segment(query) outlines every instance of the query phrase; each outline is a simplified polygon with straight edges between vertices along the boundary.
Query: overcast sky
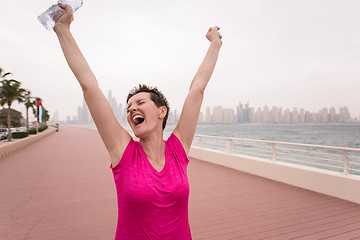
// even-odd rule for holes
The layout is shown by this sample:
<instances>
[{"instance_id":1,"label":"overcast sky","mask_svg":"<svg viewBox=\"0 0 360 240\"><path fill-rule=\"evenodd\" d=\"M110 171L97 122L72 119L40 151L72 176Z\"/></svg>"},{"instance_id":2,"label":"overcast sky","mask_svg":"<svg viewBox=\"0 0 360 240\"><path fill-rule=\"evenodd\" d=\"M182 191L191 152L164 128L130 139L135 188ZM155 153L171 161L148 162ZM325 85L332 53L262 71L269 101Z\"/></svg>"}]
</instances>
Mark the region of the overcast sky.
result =
<instances>
[{"instance_id":1,"label":"overcast sky","mask_svg":"<svg viewBox=\"0 0 360 240\"><path fill-rule=\"evenodd\" d=\"M72 25L72 32L98 80L106 97L110 88L118 102L125 104L126 95L131 88L140 82L159 87L167 97L172 108L180 110L191 81L207 50L209 43L204 36L210 26L218 25L223 36L223 44L215 71L207 88L203 105L212 107L218 105L234 109L239 102L249 102L252 107L275 106L292 109L296 107L316 112L324 107L336 107L347 106L354 118L360 116L360 1L337 0L260 1L210 0L139 0L135 1L109 0L84 0L84 5L75 14L75 19ZM81 89L68 67L63 56L55 32L46 30L38 21L36 17L56 1L46 0L28 1L24 0L1 1L0 28L0 67L13 74L12 78L22 81L23 87L32 91L32 95L42 97L44 105L52 116L57 109L60 115L60 119L65 120L67 115L77 115L77 107L81 105L83 99Z\"/></svg>"}]
</instances>

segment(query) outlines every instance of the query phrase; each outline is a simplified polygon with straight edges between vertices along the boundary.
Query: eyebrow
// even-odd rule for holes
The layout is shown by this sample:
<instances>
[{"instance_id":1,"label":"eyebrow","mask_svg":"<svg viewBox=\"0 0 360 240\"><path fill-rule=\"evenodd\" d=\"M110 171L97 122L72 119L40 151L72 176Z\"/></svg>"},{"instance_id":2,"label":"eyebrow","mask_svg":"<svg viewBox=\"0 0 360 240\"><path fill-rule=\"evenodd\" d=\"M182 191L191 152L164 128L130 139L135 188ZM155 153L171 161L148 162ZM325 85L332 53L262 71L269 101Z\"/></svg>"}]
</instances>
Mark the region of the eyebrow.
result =
<instances>
[{"instance_id":1,"label":"eyebrow","mask_svg":"<svg viewBox=\"0 0 360 240\"><path fill-rule=\"evenodd\" d=\"M140 104L138 103L142 101L146 99L143 98L138 100L135 102L138 104ZM127 110L132 106L132 102L129 106L128 104Z\"/></svg>"}]
</instances>

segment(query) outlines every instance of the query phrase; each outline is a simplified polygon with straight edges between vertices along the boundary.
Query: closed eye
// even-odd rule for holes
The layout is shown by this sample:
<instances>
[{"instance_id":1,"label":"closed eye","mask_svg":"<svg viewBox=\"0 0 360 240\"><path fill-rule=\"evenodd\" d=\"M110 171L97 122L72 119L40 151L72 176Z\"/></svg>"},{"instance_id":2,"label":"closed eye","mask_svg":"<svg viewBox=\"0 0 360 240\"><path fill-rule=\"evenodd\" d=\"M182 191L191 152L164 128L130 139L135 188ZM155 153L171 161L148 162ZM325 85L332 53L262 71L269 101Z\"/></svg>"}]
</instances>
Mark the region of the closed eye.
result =
<instances>
[{"instance_id":1,"label":"closed eye","mask_svg":"<svg viewBox=\"0 0 360 240\"><path fill-rule=\"evenodd\" d=\"M136 103L137 105L141 105L146 102L142 99L138 100ZM131 112L129 111L131 110L129 110L132 105L132 104L131 102L127 108L127 113Z\"/></svg>"}]
</instances>

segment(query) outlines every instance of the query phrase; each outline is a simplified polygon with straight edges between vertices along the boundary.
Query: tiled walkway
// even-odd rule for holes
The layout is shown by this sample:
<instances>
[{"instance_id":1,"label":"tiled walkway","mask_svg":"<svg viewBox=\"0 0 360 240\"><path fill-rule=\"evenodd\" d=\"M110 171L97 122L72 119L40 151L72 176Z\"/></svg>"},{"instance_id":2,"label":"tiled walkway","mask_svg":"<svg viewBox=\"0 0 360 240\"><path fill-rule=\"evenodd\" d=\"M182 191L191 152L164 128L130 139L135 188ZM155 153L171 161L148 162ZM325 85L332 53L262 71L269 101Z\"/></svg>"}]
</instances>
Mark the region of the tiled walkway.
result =
<instances>
[{"instance_id":1,"label":"tiled walkway","mask_svg":"<svg viewBox=\"0 0 360 240\"><path fill-rule=\"evenodd\" d=\"M117 212L115 188L109 164L109 158L98 134L91 130L61 126L60 131L0 160L0 239L18 240L29 239L77 239L112 240L116 229ZM194 240L203 239L360 239L360 205L297 188L223 167L192 159L189 165L189 178L191 187L189 211L190 224Z\"/></svg>"}]
</instances>

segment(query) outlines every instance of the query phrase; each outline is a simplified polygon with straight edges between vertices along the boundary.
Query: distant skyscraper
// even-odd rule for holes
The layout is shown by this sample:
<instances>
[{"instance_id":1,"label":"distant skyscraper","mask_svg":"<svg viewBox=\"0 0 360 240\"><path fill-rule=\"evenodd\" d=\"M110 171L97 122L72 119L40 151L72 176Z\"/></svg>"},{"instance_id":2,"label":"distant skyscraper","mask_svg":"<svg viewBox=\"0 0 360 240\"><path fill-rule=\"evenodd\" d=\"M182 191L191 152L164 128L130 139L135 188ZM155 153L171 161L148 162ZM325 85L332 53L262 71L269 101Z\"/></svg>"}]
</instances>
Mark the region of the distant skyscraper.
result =
<instances>
[{"instance_id":1,"label":"distant skyscraper","mask_svg":"<svg viewBox=\"0 0 360 240\"><path fill-rule=\"evenodd\" d=\"M299 114L297 109L296 106L293 110L292 114L292 118L291 122L294 123L298 123L299 121Z\"/></svg>"},{"instance_id":2,"label":"distant skyscraper","mask_svg":"<svg viewBox=\"0 0 360 240\"><path fill-rule=\"evenodd\" d=\"M335 123L337 122L336 109L333 107L331 107L329 111L329 122L331 123Z\"/></svg>"},{"instance_id":3,"label":"distant skyscraper","mask_svg":"<svg viewBox=\"0 0 360 240\"><path fill-rule=\"evenodd\" d=\"M235 122L235 113L233 109L225 108L227 109L223 109L223 121L221 122L228 124L234 124Z\"/></svg>"},{"instance_id":4,"label":"distant skyscraper","mask_svg":"<svg viewBox=\"0 0 360 240\"><path fill-rule=\"evenodd\" d=\"M318 121L318 114L314 113L311 113L310 122L313 123L317 123Z\"/></svg>"},{"instance_id":5,"label":"distant skyscraper","mask_svg":"<svg viewBox=\"0 0 360 240\"><path fill-rule=\"evenodd\" d=\"M258 107L255 113L255 123L261 123L263 118L262 117L262 112L260 107Z\"/></svg>"},{"instance_id":6,"label":"distant skyscraper","mask_svg":"<svg viewBox=\"0 0 360 240\"><path fill-rule=\"evenodd\" d=\"M215 106L213 109L213 122L216 123L223 123L223 110L222 106Z\"/></svg>"},{"instance_id":7,"label":"distant skyscraper","mask_svg":"<svg viewBox=\"0 0 360 240\"><path fill-rule=\"evenodd\" d=\"M328 121L328 109L326 108L324 108L320 110L319 113L318 121L322 123L327 123Z\"/></svg>"},{"instance_id":8,"label":"distant skyscraper","mask_svg":"<svg viewBox=\"0 0 360 240\"><path fill-rule=\"evenodd\" d=\"M255 123L256 121L255 113L255 109L253 108L249 108L248 105L245 105L245 122L248 123ZM248 116L248 120L247 122L247 118Z\"/></svg>"},{"instance_id":9,"label":"distant skyscraper","mask_svg":"<svg viewBox=\"0 0 360 240\"><path fill-rule=\"evenodd\" d=\"M280 107L278 110L279 123L283 123L284 121L283 109Z\"/></svg>"},{"instance_id":10,"label":"distant skyscraper","mask_svg":"<svg viewBox=\"0 0 360 240\"><path fill-rule=\"evenodd\" d=\"M59 113L57 109L54 113L53 119L53 123L54 121L55 123L59 121Z\"/></svg>"},{"instance_id":11,"label":"distant skyscraper","mask_svg":"<svg viewBox=\"0 0 360 240\"><path fill-rule=\"evenodd\" d=\"M311 121L311 115L309 111L305 111L305 123L310 123Z\"/></svg>"},{"instance_id":12,"label":"distant skyscraper","mask_svg":"<svg viewBox=\"0 0 360 240\"><path fill-rule=\"evenodd\" d=\"M299 121L300 123L304 123L305 121L305 112L303 108L300 109L299 117Z\"/></svg>"},{"instance_id":13,"label":"distant skyscraper","mask_svg":"<svg viewBox=\"0 0 360 240\"><path fill-rule=\"evenodd\" d=\"M199 115L198 119L198 123L203 123L204 121L204 116L202 112L200 112Z\"/></svg>"},{"instance_id":14,"label":"distant skyscraper","mask_svg":"<svg viewBox=\"0 0 360 240\"><path fill-rule=\"evenodd\" d=\"M277 107L273 106L271 112L271 119L273 123L279 123L279 109Z\"/></svg>"},{"instance_id":15,"label":"distant skyscraper","mask_svg":"<svg viewBox=\"0 0 360 240\"><path fill-rule=\"evenodd\" d=\"M107 99L110 104L111 104L112 100L112 92L111 88L108 92L108 98Z\"/></svg>"},{"instance_id":16,"label":"distant skyscraper","mask_svg":"<svg viewBox=\"0 0 360 240\"><path fill-rule=\"evenodd\" d=\"M286 109L284 112L284 123L291 123L291 114L289 109Z\"/></svg>"},{"instance_id":17,"label":"distant skyscraper","mask_svg":"<svg viewBox=\"0 0 360 240\"><path fill-rule=\"evenodd\" d=\"M85 99L83 99L83 103L82 112L81 117L82 115L82 123L87 124L90 122L90 114L87 104L86 105Z\"/></svg>"},{"instance_id":18,"label":"distant skyscraper","mask_svg":"<svg viewBox=\"0 0 360 240\"><path fill-rule=\"evenodd\" d=\"M262 117L263 123L269 123L270 121L270 112L267 106L265 105L263 109L263 112Z\"/></svg>"},{"instance_id":19,"label":"distant skyscraper","mask_svg":"<svg viewBox=\"0 0 360 240\"><path fill-rule=\"evenodd\" d=\"M211 123L212 121L211 113L210 108L211 107L206 107L205 118L205 123Z\"/></svg>"},{"instance_id":20,"label":"distant skyscraper","mask_svg":"<svg viewBox=\"0 0 360 240\"><path fill-rule=\"evenodd\" d=\"M248 101L245 105L244 110L244 122L247 123L251 122L250 117L251 113L252 114L250 109L249 107L249 103Z\"/></svg>"},{"instance_id":21,"label":"distant skyscraper","mask_svg":"<svg viewBox=\"0 0 360 240\"><path fill-rule=\"evenodd\" d=\"M81 124L83 122L82 117L82 109L79 105L77 113L78 118L76 119L78 119L78 123Z\"/></svg>"},{"instance_id":22,"label":"distant skyscraper","mask_svg":"<svg viewBox=\"0 0 360 240\"><path fill-rule=\"evenodd\" d=\"M349 122L351 118L350 112L349 111L347 107L341 107L340 110L340 122L345 123L345 122Z\"/></svg>"},{"instance_id":23,"label":"distant skyscraper","mask_svg":"<svg viewBox=\"0 0 360 240\"><path fill-rule=\"evenodd\" d=\"M236 109L237 122L239 123L243 123L244 121L244 108L242 103L241 105L240 101Z\"/></svg>"}]
</instances>

